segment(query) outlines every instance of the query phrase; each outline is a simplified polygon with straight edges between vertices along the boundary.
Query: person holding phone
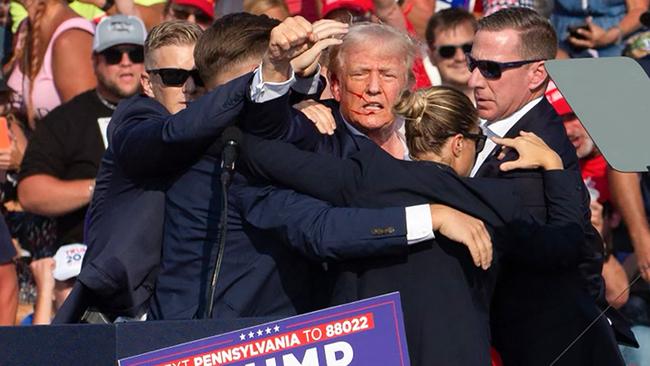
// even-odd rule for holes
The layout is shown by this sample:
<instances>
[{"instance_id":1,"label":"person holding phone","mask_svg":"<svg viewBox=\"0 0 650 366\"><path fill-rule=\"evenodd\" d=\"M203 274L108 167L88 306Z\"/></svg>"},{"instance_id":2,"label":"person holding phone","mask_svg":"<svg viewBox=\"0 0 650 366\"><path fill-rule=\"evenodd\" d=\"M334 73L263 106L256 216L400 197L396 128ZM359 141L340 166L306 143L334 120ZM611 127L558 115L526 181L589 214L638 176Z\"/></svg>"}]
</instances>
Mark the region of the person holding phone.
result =
<instances>
[{"instance_id":1,"label":"person holding phone","mask_svg":"<svg viewBox=\"0 0 650 366\"><path fill-rule=\"evenodd\" d=\"M599 57L620 56L624 47L624 40L642 27L639 19L641 14L648 10L649 0L614 0L610 1L594 0L557 0L551 18L552 23L560 39L560 48L572 57Z\"/></svg>"}]
</instances>

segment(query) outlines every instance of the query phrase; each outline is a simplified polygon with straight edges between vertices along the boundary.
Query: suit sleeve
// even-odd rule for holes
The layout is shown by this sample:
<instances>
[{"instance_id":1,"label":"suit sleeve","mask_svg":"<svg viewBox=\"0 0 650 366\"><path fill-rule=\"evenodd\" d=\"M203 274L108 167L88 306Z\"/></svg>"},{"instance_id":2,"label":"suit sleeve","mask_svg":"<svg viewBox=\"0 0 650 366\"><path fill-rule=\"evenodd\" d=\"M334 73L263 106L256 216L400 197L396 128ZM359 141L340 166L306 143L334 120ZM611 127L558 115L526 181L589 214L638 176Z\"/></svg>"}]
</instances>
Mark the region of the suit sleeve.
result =
<instances>
[{"instance_id":1,"label":"suit sleeve","mask_svg":"<svg viewBox=\"0 0 650 366\"><path fill-rule=\"evenodd\" d=\"M523 207L519 210L514 224L510 226L513 234L518 245L510 250L510 255L519 263L540 268L543 270L575 267L583 257L587 250L586 239L587 228L584 224L584 206L582 200L582 180L579 173L572 170L543 171L545 196L547 207L547 219L545 223L541 223L533 218Z\"/></svg>"},{"instance_id":2,"label":"suit sleeve","mask_svg":"<svg viewBox=\"0 0 650 366\"><path fill-rule=\"evenodd\" d=\"M331 203L338 206L344 206L348 201L346 197L355 195L358 182L362 175L362 167L360 161L353 159L342 159L328 155L319 154L302 150L288 143L278 141L264 140L247 134L242 145L242 160L245 170L250 174L268 181L277 182L278 184Z\"/></svg>"},{"instance_id":3,"label":"suit sleeve","mask_svg":"<svg viewBox=\"0 0 650 366\"><path fill-rule=\"evenodd\" d=\"M235 122L243 107L250 80L250 74L234 80L208 93L189 105L183 110L173 115L168 113L164 107L152 99L144 98L131 99L118 109L113 117L112 125L109 131L109 140L117 161L127 174L134 176L156 176L175 172L185 167L204 152L214 141L225 127Z\"/></svg>"},{"instance_id":4,"label":"suit sleeve","mask_svg":"<svg viewBox=\"0 0 650 366\"><path fill-rule=\"evenodd\" d=\"M293 191L269 186L248 186L238 189L238 205L242 210L241 215L252 225L261 229L270 229L279 234L286 243L311 259L322 261L335 261L385 255L402 255L406 253L407 248L405 211L403 207L378 209L344 208L334 207L327 203Z\"/></svg>"}]
</instances>

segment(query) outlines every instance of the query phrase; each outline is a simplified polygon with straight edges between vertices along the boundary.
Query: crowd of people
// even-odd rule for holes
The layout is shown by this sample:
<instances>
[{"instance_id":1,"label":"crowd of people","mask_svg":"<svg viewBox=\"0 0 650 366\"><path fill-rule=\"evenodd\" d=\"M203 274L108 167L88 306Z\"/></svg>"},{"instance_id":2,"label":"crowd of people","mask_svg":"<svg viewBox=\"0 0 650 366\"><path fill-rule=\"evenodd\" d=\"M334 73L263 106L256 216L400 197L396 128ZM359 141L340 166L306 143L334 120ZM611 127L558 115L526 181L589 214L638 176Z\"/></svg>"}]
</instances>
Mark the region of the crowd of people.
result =
<instances>
[{"instance_id":1,"label":"crowd of people","mask_svg":"<svg viewBox=\"0 0 650 366\"><path fill-rule=\"evenodd\" d=\"M625 56L636 58L650 76L650 37L647 0L611 1L490 1L462 3L418 0L244 0L23 0L2 4L0 156L3 219L0 223L0 325L268 317L285 317L399 290L410 358L413 365L650 365L650 176L613 170L551 80L544 62L555 58ZM236 163L229 161L223 137L238 140L240 155Z\"/></svg>"}]
</instances>

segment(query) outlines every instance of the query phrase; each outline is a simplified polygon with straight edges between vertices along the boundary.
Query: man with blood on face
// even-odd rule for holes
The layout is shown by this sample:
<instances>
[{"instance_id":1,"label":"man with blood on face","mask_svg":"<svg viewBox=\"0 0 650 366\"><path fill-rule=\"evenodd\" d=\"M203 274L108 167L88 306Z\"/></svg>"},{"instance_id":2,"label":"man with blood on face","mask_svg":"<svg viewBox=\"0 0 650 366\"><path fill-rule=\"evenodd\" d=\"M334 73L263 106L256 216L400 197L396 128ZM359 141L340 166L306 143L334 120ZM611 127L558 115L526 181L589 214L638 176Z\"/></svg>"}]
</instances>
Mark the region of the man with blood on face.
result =
<instances>
[{"instance_id":1,"label":"man with blood on face","mask_svg":"<svg viewBox=\"0 0 650 366\"><path fill-rule=\"evenodd\" d=\"M413 78L411 71L414 56L414 49L410 47L411 41L399 40L408 37L386 27L378 27L368 24L358 26L346 36L345 42L331 53L329 76L333 96L340 104L341 115L350 125L368 137L395 157L401 159L407 154L403 135L398 131L403 123L397 123L392 108L404 90L408 88ZM391 37L385 37L385 32L391 33Z\"/></svg>"}]
</instances>

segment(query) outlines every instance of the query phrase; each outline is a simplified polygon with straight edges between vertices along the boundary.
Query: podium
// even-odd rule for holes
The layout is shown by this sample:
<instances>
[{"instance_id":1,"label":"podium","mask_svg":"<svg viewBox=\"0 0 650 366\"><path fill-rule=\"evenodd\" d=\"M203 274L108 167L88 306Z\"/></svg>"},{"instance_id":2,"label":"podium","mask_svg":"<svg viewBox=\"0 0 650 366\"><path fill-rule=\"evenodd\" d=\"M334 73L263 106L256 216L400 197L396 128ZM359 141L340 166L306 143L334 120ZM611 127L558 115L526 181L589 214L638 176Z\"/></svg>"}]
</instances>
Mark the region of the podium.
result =
<instances>
[{"instance_id":1,"label":"podium","mask_svg":"<svg viewBox=\"0 0 650 366\"><path fill-rule=\"evenodd\" d=\"M89 324L0 327L0 365L6 366L71 365L114 366L119 359L194 340L276 320L278 318L244 318L231 320L208 320L133 322L101 325Z\"/></svg>"}]
</instances>

